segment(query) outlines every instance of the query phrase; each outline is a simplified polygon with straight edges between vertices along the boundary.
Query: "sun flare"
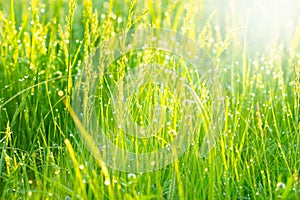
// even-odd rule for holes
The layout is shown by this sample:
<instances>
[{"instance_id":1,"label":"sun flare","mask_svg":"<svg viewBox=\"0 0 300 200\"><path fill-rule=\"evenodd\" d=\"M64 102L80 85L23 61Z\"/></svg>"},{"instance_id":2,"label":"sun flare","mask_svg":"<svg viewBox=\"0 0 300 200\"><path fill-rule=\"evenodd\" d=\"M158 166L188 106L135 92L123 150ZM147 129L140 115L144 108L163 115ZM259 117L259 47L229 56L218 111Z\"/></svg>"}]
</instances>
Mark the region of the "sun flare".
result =
<instances>
[{"instance_id":1,"label":"sun flare","mask_svg":"<svg viewBox=\"0 0 300 200\"><path fill-rule=\"evenodd\" d=\"M300 18L300 1L292 0L282 1L284 0L256 0L248 2L243 1L248 9L249 31L254 38L262 38L265 40L269 37L274 37L286 38L290 36L295 30L296 25Z\"/></svg>"}]
</instances>

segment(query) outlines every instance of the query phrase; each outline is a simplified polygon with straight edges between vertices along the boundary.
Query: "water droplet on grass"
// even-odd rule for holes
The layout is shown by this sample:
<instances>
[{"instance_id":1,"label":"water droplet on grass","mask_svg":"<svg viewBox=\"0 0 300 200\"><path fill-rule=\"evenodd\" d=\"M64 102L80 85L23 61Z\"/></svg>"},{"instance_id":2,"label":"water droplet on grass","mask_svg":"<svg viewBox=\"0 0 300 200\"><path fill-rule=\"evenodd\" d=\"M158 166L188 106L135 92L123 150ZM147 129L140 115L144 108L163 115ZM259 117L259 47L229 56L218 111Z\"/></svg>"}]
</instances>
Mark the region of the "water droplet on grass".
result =
<instances>
[{"instance_id":1,"label":"water droplet on grass","mask_svg":"<svg viewBox=\"0 0 300 200\"><path fill-rule=\"evenodd\" d=\"M61 89L60 91L59 89L58 94L60 97L64 95L64 93Z\"/></svg>"},{"instance_id":2,"label":"water droplet on grass","mask_svg":"<svg viewBox=\"0 0 300 200\"><path fill-rule=\"evenodd\" d=\"M79 165L79 169L83 170L84 168L84 166L83 165Z\"/></svg>"},{"instance_id":3,"label":"water droplet on grass","mask_svg":"<svg viewBox=\"0 0 300 200\"><path fill-rule=\"evenodd\" d=\"M129 173L128 176L129 179L136 179L136 175L133 173Z\"/></svg>"},{"instance_id":4,"label":"water droplet on grass","mask_svg":"<svg viewBox=\"0 0 300 200\"><path fill-rule=\"evenodd\" d=\"M73 199L69 196L67 196L66 195L65 200L71 200Z\"/></svg>"},{"instance_id":5,"label":"water droplet on grass","mask_svg":"<svg viewBox=\"0 0 300 200\"><path fill-rule=\"evenodd\" d=\"M104 184L108 186L109 184L110 186L110 180L106 179L104 182Z\"/></svg>"},{"instance_id":6,"label":"water droplet on grass","mask_svg":"<svg viewBox=\"0 0 300 200\"><path fill-rule=\"evenodd\" d=\"M280 190L281 189L285 189L286 185L284 183L280 182L278 182L276 186L276 191Z\"/></svg>"},{"instance_id":7,"label":"water droplet on grass","mask_svg":"<svg viewBox=\"0 0 300 200\"><path fill-rule=\"evenodd\" d=\"M123 21L121 17L120 18L119 16L117 21L119 24L123 22L121 21Z\"/></svg>"}]
</instances>

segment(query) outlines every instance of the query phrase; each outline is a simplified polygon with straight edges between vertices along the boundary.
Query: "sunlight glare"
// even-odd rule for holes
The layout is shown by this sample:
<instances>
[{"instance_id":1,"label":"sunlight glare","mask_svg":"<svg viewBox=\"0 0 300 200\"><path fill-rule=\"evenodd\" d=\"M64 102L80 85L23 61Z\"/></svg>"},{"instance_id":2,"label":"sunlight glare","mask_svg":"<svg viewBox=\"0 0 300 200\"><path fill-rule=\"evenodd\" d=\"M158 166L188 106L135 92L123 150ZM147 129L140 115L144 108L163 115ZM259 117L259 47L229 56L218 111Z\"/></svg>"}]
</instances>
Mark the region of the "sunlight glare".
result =
<instances>
[{"instance_id":1,"label":"sunlight glare","mask_svg":"<svg viewBox=\"0 0 300 200\"><path fill-rule=\"evenodd\" d=\"M300 16L300 1L296 0L255 0L253 1L242 1L249 6L245 6L251 9L248 10L249 14L248 16L249 22L249 33L256 38L266 39L269 37L289 38L295 30L297 22Z\"/></svg>"}]
</instances>

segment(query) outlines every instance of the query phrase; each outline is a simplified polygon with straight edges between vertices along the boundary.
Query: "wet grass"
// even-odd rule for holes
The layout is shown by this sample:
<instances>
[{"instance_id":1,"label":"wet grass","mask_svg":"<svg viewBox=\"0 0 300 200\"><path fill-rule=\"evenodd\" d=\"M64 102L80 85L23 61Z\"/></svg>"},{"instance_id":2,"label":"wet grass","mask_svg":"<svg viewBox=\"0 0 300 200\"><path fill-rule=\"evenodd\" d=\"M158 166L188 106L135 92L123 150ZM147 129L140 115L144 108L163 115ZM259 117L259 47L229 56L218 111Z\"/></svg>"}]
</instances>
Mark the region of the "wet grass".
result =
<instances>
[{"instance_id":1,"label":"wet grass","mask_svg":"<svg viewBox=\"0 0 300 200\"><path fill-rule=\"evenodd\" d=\"M300 22L295 21L291 36L269 38L266 46L258 46L249 41L246 19L237 17L233 8L226 11L220 10L216 12L206 2L182 1L103 1L94 0L70 1L12 0L0 3L0 175L0 199L296 199L300 198L299 176L300 172L299 97L300 55ZM72 95L76 87L77 73L85 69L98 45L115 35L127 30L150 27L150 26L178 31L194 40L207 52L213 63L223 90L224 104L220 117L222 123L217 124L218 136L216 144L204 158L199 156L202 139L211 118L199 117L204 123L197 129L201 134L182 156L171 165L156 171L139 173L123 172L108 168L93 156L80 139L76 126L76 122L66 107L72 104ZM111 90L132 65L153 62L149 57L154 52L143 52L140 56L128 54L129 60L125 62L123 58L109 66L100 80L97 91L98 97L97 113L100 124L117 146L129 149L134 148L128 138L140 145L140 152L157 150L165 145L158 139L137 141L118 130L118 125L113 119L113 108L109 103ZM137 124L149 123L147 116L152 108L151 102L158 98L152 92L160 89L150 84L144 87L136 97L131 99L132 105L130 115ZM205 99L206 89L205 84L200 88L193 83L200 81L198 74L191 73L186 65L181 72L189 80L200 99ZM154 60L159 63L178 69L172 62L165 62L166 55L158 51ZM176 119L181 118L180 109L175 104L175 114L170 113L169 124L176 124ZM158 100L162 106L170 106L172 99L167 92ZM167 132L174 129L166 126L159 136L169 142L173 137ZM213 115L210 100L205 106L208 116ZM120 134L111 135L110 130Z\"/></svg>"}]
</instances>

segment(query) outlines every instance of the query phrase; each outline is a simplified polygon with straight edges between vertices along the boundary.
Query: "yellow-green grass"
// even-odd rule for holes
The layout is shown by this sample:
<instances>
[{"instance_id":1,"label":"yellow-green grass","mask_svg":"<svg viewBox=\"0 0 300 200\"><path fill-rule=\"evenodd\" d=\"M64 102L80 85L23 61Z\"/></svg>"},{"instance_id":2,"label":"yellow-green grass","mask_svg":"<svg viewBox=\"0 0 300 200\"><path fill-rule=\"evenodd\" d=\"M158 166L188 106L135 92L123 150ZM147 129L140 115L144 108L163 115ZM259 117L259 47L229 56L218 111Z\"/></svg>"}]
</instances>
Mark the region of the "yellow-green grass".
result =
<instances>
[{"instance_id":1,"label":"yellow-green grass","mask_svg":"<svg viewBox=\"0 0 300 200\"><path fill-rule=\"evenodd\" d=\"M300 53L299 41L300 37L300 21L295 20L292 37L268 38L267 47L251 43L248 36L247 18L239 18L234 8L220 11L210 7L206 1L187 1L176 0L150 1L82 0L76 1L9 0L0 2L0 172L0 199L249 199L300 199L300 185L299 181L300 169L299 99ZM138 173L123 172L109 168L95 158L82 141L78 129L78 122L70 110L78 71L83 69L83 63L87 63L99 44L117 34L130 30L150 27L165 28L180 32L197 42L210 56L219 75L219 80L223 86L224 110L220 115L222 123L217 124L219 132L216 144L205 157L198 156L206 126L195 130L201 132L184 155L170 165L157 171ZM110 90L128 69L121 59L108 67L106 74L99 81L99 95L103 94L97 105L98 120L112 140L116 135L110 135L110 131L118 131L117 124L107 119L113 118L112 107L108 108L103 105L108 102ZM131 114L136 123L147 123L147 104L151 110L151 91L158 89L150 84L146 86L132 102L140 101L144 98L150 101L143 104L144 110L132 105ZM140 146L142 151L151 151L162 146L161 142L142 140ZM130 149L135 147L127 146L126 139L136 140L121 134L116 145ZM204 96L205 87L196 93L200 99ZM163 131L160 136L166 140L172 139ZM198 81L199 77L194 73L191 83ZM169 102L164 98L160 99L162 107ZM163 64L164 53L156 58ZM205 107L211 116L209 103Z\"/></svg>"}]
</instances>

